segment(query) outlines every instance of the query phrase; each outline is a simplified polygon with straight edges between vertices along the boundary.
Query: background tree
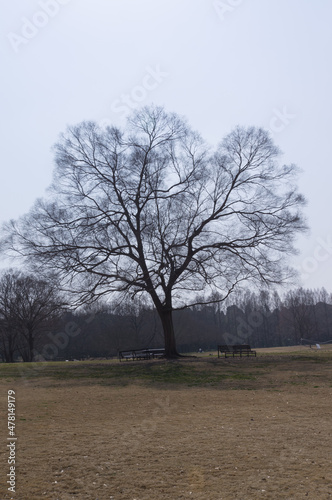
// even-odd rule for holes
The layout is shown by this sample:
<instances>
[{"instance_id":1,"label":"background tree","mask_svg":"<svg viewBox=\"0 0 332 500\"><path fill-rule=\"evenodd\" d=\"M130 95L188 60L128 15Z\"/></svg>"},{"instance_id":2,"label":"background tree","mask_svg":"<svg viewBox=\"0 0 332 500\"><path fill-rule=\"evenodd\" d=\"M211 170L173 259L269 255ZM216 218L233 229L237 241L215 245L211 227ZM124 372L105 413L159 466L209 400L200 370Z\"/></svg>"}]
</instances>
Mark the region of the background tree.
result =
<instances>
[{"instance_id":1,"label":"background tree","mask_svg":"<svg viewBox=\"0 0 332 500\"><path fill-rule=\"evenodd\" d=\"M33 361L35 351L36 343L48 329L54 326L54 321L58 316L63 307L63 303L60 299L59 295L52 284L29 275L25 275L18 271L9 270L5 272L0 279L0 331L2 347L6 361L13 362L15 352L20 354L24 361Z\"/></svg>"},{"instance_id":2,"label":"background tree","mask_svg":"<svg viewBox=\"0 0 332 500\"><path fill-rule=\"evenodd\" d=\"M113 127L102 129L92 122L84 122L67 130L55 147L56 165L50 200L38 200L29 214L6 226L6 246L39 263L42 269L57 270L64 286L78 294L83 302L111 292L127 293L134 297L138 294L148 294L162 321L167 357L177 356L172 311L195 304L195 296L199 293L202 303L208 303L213 296L221 301L242 282L261 281L266 284L279 283L291 276L282 256L293 252L293 242L298 232L305 229L300 210L304 202L293 183L296 172L295 166L280 166L278 159L280 153L266 131L256 128L237 128L225 138L213 153L199 135L191 130L184 120L157 107L146 107L132 114L125 132Z\"/></svg>"},{"instance_id":3,"label":"background tree","mask_svg":"<svg viewBox=\"0 0 332 500\"><path fill-rule=\"evenodd\" d=\"M7 362L14 362L14 358L18 351L19 332L13 312L13 305L15 294L15 279L12 273L8 272L1 276L0 281L0 336L1 348L0 348L3 360Z\"/></svg>"},{"instance_id":4,"label":"background tree","mask_svg":"<svg viewBox=\"0 0 332 500\"><path fill-rule=\"evenodd\" d=\"M315 300L313 291L301 287L295 290L291 290L285 295L284 304L288 311L288 320L294 334L294 339L296 344L300 343L302 339L308 340L312 340L313 343L319 339L319 333L315 313Z\"/></svg>"}]
</instances>

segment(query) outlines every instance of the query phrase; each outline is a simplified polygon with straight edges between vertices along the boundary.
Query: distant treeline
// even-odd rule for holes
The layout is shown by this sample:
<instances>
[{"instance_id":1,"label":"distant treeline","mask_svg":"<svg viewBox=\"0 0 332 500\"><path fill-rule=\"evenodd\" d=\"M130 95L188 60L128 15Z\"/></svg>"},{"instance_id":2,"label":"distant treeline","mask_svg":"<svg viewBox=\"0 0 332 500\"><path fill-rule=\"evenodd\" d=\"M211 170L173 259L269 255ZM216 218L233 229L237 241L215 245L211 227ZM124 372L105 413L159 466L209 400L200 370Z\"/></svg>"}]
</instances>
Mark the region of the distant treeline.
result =
<instances>
[{"instance_id":1,"label":"distant treeline","mask_svg":"<svg viewBox=\"0 0 332 500\"><path fill-rule=\"evenodd\" d=\"M332 294L328 294L325 289L313 290L300 288L289 292L281 299L277 292L262 291L258 293L246 291L234 295L226 302L212 304L208 306L198 306L188 309L174 312L174 321L178 347L180 352L216 349L217 344L227 344L248 343L254 347L268 347L327 342L332 339ZM41 359L79 359L93 357L112 357L117 355L118 350L163 346L162 330L157 313L143 303L137 304L128 302L116 307L101 305L92 309L79 312L67 312L61 316L56 329L46 332L36 346L35 357Z\"/></svg>"}]
</instances>

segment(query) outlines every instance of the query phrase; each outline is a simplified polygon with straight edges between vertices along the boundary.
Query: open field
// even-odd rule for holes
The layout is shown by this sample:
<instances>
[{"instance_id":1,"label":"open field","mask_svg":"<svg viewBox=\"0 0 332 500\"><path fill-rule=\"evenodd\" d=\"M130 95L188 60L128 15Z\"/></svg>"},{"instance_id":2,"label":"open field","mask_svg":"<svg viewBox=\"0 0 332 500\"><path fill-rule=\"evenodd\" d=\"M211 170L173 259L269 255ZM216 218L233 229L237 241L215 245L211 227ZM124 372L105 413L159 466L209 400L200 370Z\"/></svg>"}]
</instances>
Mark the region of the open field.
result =
<instances>
[{"instance_id":1,"label":"open field","mask_svg":"<svg viewBox=\"0 0 332 500\"><path fill-rule=\"evenodd\" d=\"M187 499L213 500L290 499L332 499L332 475L331 471L332 441L331 419L332 407L332 348L324 346L320 351L307 348L279 348L258 350L258 358L217 359L215 353L205 353L199 357L172 361L93 361L59 363L0 365L1 419L0 423L1 453L0 498L21 500L58 499L168 500ZM16 494L9 495L6 484L8 469L7 390L15 390L16 401L17 473Z\"/></svg>"}]
</instances>

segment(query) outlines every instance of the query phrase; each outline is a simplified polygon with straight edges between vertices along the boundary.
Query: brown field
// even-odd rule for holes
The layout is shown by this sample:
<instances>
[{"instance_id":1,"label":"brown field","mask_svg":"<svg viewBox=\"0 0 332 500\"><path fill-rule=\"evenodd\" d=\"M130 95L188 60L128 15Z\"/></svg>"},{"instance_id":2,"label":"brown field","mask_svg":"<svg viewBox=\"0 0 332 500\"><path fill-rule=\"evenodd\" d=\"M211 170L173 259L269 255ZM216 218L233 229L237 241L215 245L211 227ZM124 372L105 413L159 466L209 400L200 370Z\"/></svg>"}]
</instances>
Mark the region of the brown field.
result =
<instances>
[{"instance_id":1,"label":"brown field","mask_svg":"<svg viewBox=\"0 0 332 500\"><path fill-rule=\"evenodd\" d=\"M34 364L0 365L1 425L1 467L0 498L21 500L58 499L168 500L187 499L215 500L286 499L330 499L332 495L331 453L332 365L332 349L325 346L319 351L307 348L260 349L256 358L218 360L215 355L173 362L161 361L122 362L113 361ZM9 494L6 483L8 471L7 391L11 389L16 391L17 480L15 494Z\"/></svg>"}]
</instances>

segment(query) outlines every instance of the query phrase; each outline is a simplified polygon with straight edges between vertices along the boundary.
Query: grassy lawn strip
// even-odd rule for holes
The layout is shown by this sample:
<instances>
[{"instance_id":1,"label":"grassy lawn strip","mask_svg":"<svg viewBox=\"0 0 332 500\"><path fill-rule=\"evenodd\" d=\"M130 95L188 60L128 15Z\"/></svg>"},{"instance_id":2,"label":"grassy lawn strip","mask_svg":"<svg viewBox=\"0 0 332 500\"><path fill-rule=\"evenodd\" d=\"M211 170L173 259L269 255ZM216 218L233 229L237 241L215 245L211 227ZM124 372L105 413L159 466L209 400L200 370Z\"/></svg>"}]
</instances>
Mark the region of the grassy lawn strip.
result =
<instances>
[{"instance_id":1,"label":"grassy lawn strip","mask_svg":"<svg viewBox=\"0 0 332 500\"><path fill-rule=\"evenodd\" d=\"M198 359L190 358L173 361L162 360L150 361L131 361L120 363L116 360L63 362L0 364L0 378L9 381L21 378L28 380L39 380L48 379L71 382L83 381L103 385L116 385L120 386L139 383L146 385L165 385L195 387L217 386L221 387L258 389L264 386L272 388L270 378L271 372L288 373L285 383L318 384L325 378L324 383L332 381L329 366L332 362L332 351L327 355L319 356L315 353L303 356L296 354L263 356L255 358L230 359L202 358Z\"/></svg>"},{"instance_id":2,"label":"grassy lawn strip","mask_svg":"<svg viewBox=\"0 0 332 500\"><path fill-rule=\"evenodd\" d=\"M215 385L226 379L241 380L255 380L258 373L252 371L253 366L250 366L250 372L239 365L235 366L226 366L221 363L206 362L202 361L188 363L181 361L169 362L165 361L149 362L145 361L121 363L73 362L20 363L0 366L0 378L9 379L14 379L22 377L27 379L46 378L51 378L55 380L68 380L87 379L93 382L126 385L139 381L150 384L175 384L191 386L198 386Z\"/></svg>"}]
</instances>

